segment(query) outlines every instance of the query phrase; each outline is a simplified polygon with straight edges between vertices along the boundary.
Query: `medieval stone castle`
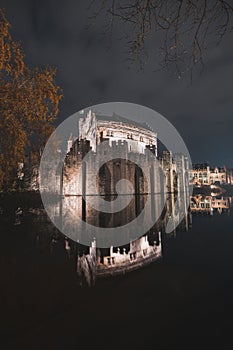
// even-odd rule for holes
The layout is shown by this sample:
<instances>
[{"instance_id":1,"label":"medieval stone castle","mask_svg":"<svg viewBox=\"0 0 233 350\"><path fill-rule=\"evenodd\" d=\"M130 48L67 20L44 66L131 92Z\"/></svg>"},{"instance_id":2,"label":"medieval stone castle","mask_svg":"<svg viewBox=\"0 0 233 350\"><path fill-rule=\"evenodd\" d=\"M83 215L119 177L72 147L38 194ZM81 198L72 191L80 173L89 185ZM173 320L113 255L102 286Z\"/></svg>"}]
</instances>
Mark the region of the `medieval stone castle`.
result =
<instances>
[{"instance_id":1,"label":"medieval stone castle","mask_svg":"<svg viewBox=\"0 0 233 350\"><path fill-rule=\"evenodd\" d=\"M174 233L178 223L187 229L191 222L191 212L207 212L212 213L216 208L219 212L229 210L229 204L226 199L209 196L191 196L191 204L189 208L190 190L189 185L210 185L211 188L219 184L233 183L232 173L226 173L226 169L215 168L211 169L208 165L197 165L189 170L188 159L182 154L174 154L168 149L161 150L156 133L150 126L142 122L136 122L114 113L108 116L89 110L86 115L77 122L79 137L75 140L71 135L64 146L65 159L61 157L61 150L56 148L53 157L48 157L48 161L43 164L46 176L40 187L41 193L55 194L58 200L51 203L50 217L57 227L62 228L61 232L68 232L67 227L73 232L78 230L82 236L86 233L77 227L74 217L78 217L92 226L110 228L123 226L137 218L144 209L146 201L150 197L151 205L144 215L144 222L154 222L154 218L159 218L144 235L136 239L129 239L127 244L106 248L98 248L98 242L94 240L89 242L87 247L78 244L77 236L70 240L71 236L64 237L66 248L69 252L72 245L77 245L77 272L90 285L94 283L96 278L123 273L139 268L156 260L162 256L162 250L161 233L166 232ZM123 210L114 212L101 212L92 207L86 199L90 196L102 197L111 204L119 197L117 186L122 179L126 179L132 185L130 193L134 197ZM41 174L36 168L28 190L38 190L38 180ZM25 168L21 164L18 176L21 182L25 182ZM53 158L62 171L50 172ZM163 212L158 211L163 206ZM124 195L128 195L127 190Z\"/></svg>"},{"instance_id":2,"label":"medieval stone castle","mask_svg":"<svg viewBox=\"0 0 233 350\"><path fill-rule=\"evenodd\" d=\"M113 161L110 161L101 168L98 177L100 194L114 195L115 184L122 178L126 178L134 184L135 193L156 193L162 191L161 176L159 172L157 162L151 161L155 157L159 162L164 172L167 192L172 193L178 190L184 190L188 183L188 160L184 155L180 154L172 155L169 150L163 151L162 157L158 157L158 150L157 133L152 130L147 124L138 123L117 115L107 116L100 115L89 111L86 117L79 120L79 137L74 143L72 137L68 142L68 151L63 169L62 187L61 191L63 195L75 195L92 194L93 172L93 164L94 163L99 163L105 158L106 154L111 151ZM89 164L82 164L82 161L86 154L91 151L93 155L93 162ZM143 171L129 161L129 154L131 155L130 159L143 160ZM96 153L97 148L103 141L107 141L107 146ZM143 182L143 173L150 173L145 177L150 179L149 183ZM125 160L117 159L120 148ZM149 150L154 157L148 157L144 150ZM115 159L114 154L115 150L118 150ZM78 176L80 181L76 181ZM86 182L90 179L91 183Z\"/></svg>"},{"instance_id":3,"label":"medieval stone castle","mask_svg":"<svg viewBox=\"0 0 233 350\"><path fill-rule=\"evenodd\" d=\"M175 228L181 214L185 219L184 225L188 226L187 215L188 209L186 203L189 181L188 162L185 156L181 154L173 154L168 150L164 150L161 157L158 156L158 149L157 134L147 124L135 122L118 115L106 116L89 111L85 117L79 120L79 138L74 141L70 138L63 168L60 190L63 198L63 228L72 223L72 216L74 212L89 224L104 227L114 227L123 225L137 217L144 207L147 195L151 196L152 202L161 200L160 195L156 197L156 194L166 193L164 200L166 204L160 220L155 224L147 234L123 247L111 247L107 249L98 249L94 241L88 252L80 255L77 264L78 273L84 276L88 284L93 284L96 277L118 274L138 268L155 260L162 256L161 235L162 226L171 225ZM97 185L99 194L109 201L113 200L117 197L116 184L123 178L129 180L133 189L133 199L125 209L116 213L100 213L85 202L85 196L90 196L94 194L94 189ZM153 205L145 215L144 220L151 220L155 213L157 205ZM103 161L111 152L111 160ZM86 154L89 154L88 162L84 162ZM102 143L106 144L99 151L98 148ZM99 169L97 174L95 168Z\"/></svg>"},{"instance_id":4,"label":"medieval stone castle","mask_svg":"<svg viewBox=\"0 0 233 350\"><path fill-rule=\"evenodd\" d=\"M225 169L211 169L207 165L203 166L198 165L189 170L188 159L182 154L174 154L166 149L161 151L157 137L157 133L146 124L133 121L114 113L108 116L89 110L85 116L77 121L79 136L76 140L71 135L67 142L64 162L60 160L62 172L51 173L45 172L48 176L39 191L52 193L57 194L58 202L51 203L51 211L54 218L53 222L59 221L65 233L67 227L74 231L77 227L74 219L75 215L92 226L108 228L122 226L135 219L142 211L149 196L151 200L151 206L144 215L144 220L149 223L154 217L159 218L149 231L138 239L130 239L126 245L99 249L97 241L91 241L88 247L78 247L77 272L90 285L94 283L96 278L123 273L139 268L156 260L162 256L161 232L175 232L178 223L182 224L183 228L188 229L191 219L190 212L209 211L211 214L215 207L219 210L227 210L229 205L224 198L214 200L205 196L191 196L191 205L189 209L190 184L202 184L231 183L228 178ZM131 193L134 197L123 210L113 213L109 213L98 211L89 204L86 198L97 194L110 203L114 202L118 195L117 186L121 179L127 179L132 184ZM38 171L34 175L35 180L30 189L38 189ZM75 243L65 237L67 251ZM44 165L47 169L51 168L50 159ZM53 159L59 159L60 150L58 150ZM162 203L163 209L162 213L157 212ZM24 170L20 169L20 179ZM80 234L85 235L85 231Z\"/></svg>"}]
</instances>

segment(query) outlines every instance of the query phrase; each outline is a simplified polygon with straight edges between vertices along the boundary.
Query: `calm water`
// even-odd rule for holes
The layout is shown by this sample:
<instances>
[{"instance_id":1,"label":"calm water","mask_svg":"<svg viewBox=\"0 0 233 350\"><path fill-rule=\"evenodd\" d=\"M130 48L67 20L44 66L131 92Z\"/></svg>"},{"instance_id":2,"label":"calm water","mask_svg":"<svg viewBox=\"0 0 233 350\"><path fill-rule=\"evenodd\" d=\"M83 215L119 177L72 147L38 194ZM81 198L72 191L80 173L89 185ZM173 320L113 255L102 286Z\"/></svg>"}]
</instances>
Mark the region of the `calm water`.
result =
<instances>
[{"instance_id":1,"label":"calm water","mask_svg":"<svg viewBox=\"0 0 233 350\"><path fill-rule=\"evenodd\" d=\"M75 270L74 250L72 247L70 258L64 248L64 240L62 236L58 236L55 229L45 217L38 216L35 211L24 216L20 225L15 225L15 212L9 209L7 216L2 215L0 220L1 224L1 258L0 262L1 280L0 304L1 310L1 338L2 348L45 349L79 349L81 346L88 349L95 348L117 349L121 348L138 349L149 347L160 349L182 348L187 349L208 349L217 344L222 349L232 349L233 345L232 327L233 323L233 213L193 216L193 225L189 231L177 231L176 236L163 236L163 258L147 267L126 275L97 281L95 288L80 288Z\"/></svg>"}]
</instances>

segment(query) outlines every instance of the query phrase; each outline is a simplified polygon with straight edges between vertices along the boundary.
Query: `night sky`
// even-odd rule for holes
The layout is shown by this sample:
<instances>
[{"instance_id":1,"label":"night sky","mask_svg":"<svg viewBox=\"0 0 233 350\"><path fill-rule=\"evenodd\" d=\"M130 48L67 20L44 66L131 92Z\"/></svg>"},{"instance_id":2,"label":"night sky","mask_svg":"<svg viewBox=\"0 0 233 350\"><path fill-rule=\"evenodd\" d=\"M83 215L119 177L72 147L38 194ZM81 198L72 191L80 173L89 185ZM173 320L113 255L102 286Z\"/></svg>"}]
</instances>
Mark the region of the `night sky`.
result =
<instances>
[{"instance_id":1,"label":"night sky","mask_svg":"<svg viewBox=\"0 0 233 350\"><path fill-rule=\"evenodd\" d=\"M212 164L233 166L233 140L232 136L233 124L233 59L232 34L227 35L219 46L212 45L205 54L205 67L203 73L195 76L191 85L189 73L183 78L177 79L166 71L154 72L157 66L151 57L143 72L131 67L130 70L126 61L127 56L124 41L116 39L117 33L113 38L111 47L107 49L109 41L107 37L103 35L105 18L98 18L96 25L92 26L89 17L92 13L88 8L89 1L83 1L71 0L67 1L45 0L1 0L0 5L5 9L8 19L12 25L12 33L15 40L21 40L27 63L31 66L49 64L57 67L57 82L63 90L64 98L60 106L58 122L60 122L75 112L91 105L107 102L117 101L137 103L151 108L159 112L175 126L183 138L190 152L193 162L208 161ZM152 41L149 51L156 51L156 42Z\"/></svg>"}]
</instances>

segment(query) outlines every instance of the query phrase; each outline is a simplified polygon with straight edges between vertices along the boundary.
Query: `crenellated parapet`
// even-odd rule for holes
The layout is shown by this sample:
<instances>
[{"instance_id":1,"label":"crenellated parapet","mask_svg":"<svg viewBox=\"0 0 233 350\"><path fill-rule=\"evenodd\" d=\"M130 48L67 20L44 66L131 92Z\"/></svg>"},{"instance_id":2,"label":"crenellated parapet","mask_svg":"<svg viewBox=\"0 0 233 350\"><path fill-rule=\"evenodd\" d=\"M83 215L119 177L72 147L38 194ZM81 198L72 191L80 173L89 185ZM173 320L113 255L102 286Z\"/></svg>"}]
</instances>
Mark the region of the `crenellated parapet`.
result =
<instances>
[{"instance_id":1,"label":"crenellated parapet","mask_svg":"<svg viewBox=\"0 0 233 350\"><path fill-rule=\"evenodd\" d=\"M160 182L159 164L154 157L154 147L148 148L150 152L140 153L129 150L127 141L123 140L114 141L105 143L104 147L100 147L96 153L90 148L90 141L79 139L73 145L66 157L63 168L62 191L62 195L91 195L95 192L94 187L99 186L100 194L111 195L116 195L116 183L123 178L129 180L134 186L134 194L152 193L161 191ZM111 161L103 162L107 154L111 154ZM88 162L84 159L88 153ZM137 164L143 165L140 168Z\"/></svg>"}]
</instances>

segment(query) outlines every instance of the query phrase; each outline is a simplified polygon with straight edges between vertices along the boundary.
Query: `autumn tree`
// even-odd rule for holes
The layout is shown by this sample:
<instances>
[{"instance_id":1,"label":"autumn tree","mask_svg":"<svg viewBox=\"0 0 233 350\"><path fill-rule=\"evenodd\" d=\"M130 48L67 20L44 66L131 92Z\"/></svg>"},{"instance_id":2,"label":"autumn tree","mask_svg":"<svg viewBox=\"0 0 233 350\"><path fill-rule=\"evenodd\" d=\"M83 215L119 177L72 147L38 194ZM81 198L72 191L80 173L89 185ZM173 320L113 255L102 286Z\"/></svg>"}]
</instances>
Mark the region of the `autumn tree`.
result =
<instances>
[{"instance_id":1,"label":"autumn tree","mask_svg":"<svg viewBox=\"0 0 233 350\"><path fill-rule=\"evenodd\" d=\"M6 18L4 12L0 9L0 189L9 189L12 185L19 163L24 162L26 155L29 155L32 163L38 163L44 145L47 139L53 130L53 123L58 113L59 102L62 96L61 90L55 83L55 76L56 70L48 66L31 69L25 64L24 57L20 44L12 39L10 32L10 24Z\"/></svg>"},{"instance_id":2,"label":"autumn tree","mask_svg":"<svg viewBox=\"0 0 233 350\"><path fill-rule=\"evenodd\" d=\"M221 41L225 34L231 32L233 27L233 0L100 0L91 0L91 19L95 21L100 16L105 17L105 33L111 36L114 30L114 26L121 30L121 38L125 40L129 61L139 63L141 68L147 62L148 58L151 54L151 47L158 48L157 52L155 52L156 58L162 69L167 69L175 73L179 77L187 71L192 72L194 67L202 67L205 49L209 47L210 43L217 44Z\"/></svg>"}]
</instances>

